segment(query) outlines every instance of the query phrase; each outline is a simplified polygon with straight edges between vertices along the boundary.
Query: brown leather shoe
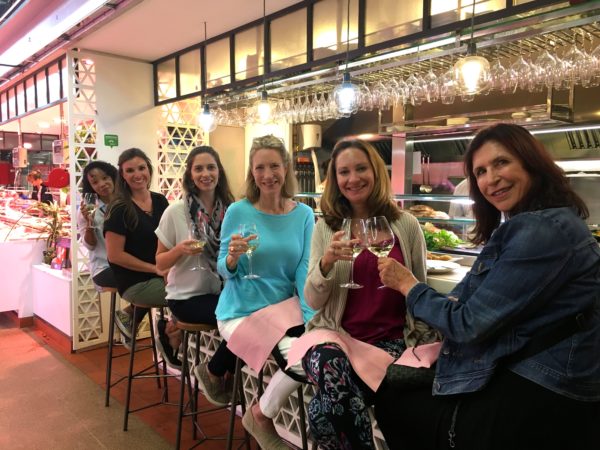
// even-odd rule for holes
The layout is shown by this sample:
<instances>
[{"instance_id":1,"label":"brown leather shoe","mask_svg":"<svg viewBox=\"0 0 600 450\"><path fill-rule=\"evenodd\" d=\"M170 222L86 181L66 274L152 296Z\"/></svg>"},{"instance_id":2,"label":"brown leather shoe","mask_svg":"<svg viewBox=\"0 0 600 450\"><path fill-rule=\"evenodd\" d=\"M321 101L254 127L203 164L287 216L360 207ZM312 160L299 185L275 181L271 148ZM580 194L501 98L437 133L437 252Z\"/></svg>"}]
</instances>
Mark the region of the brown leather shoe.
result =
<instances>
[{"instance_id":1,"label":"brown leather shoe","mask_svg":"<svg viewBox=\"0 0 600 450\"><path fill-rule=\"evenodd\" d=\"M244 427L255 439L263 450L289 450L289 448L280 437L278 434L266 431L259 427L252 412L252 407L250 406L246 411L242 419L242 423Z\"/></svg>"}]
</instances>

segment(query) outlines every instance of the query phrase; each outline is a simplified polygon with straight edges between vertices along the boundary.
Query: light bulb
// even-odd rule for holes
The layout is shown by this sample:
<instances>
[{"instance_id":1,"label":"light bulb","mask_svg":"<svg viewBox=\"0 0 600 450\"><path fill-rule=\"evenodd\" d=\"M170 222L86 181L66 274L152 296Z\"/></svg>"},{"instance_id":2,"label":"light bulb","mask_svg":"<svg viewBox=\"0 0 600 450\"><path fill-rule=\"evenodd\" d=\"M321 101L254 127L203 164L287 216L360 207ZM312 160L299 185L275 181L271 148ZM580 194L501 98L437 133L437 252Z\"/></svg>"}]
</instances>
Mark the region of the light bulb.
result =
<instances>
[{"instance_id":1,"label":"light bulb","mask_svg":"<svg viewBox=\"0 0 600 450\"><path fill-rule=\"evenodd\" d=\"M203 131L209 133L215 130L217 126L217 121L216 123L215 117L210 110L208 103L204 103L202 111L198 118L199 120L199 124Z\"/></svg>"},{"instance_id":2,"label":"light bulb","mask_svg":"<svg viewBox=\"0 0 600 450\"><path fill-rule=\"evenodd\" d=\"M350 74L346 71L343 76L343 82L334 89L333 94L333 98L339 113L343 115L347 115L352 114L358 111L359 88L350 81Z\"/></svg>"},{"instance_id":3,"label":"light bulb","mask_svg":"<svg viewBox=\"0 0 600 450\"><path fill-rule=\"evenodd\" d=\"M471 95L479 93L487 88L491 80L490 65L487 59L476 55L475 43L469 44L468 55L457 61L454 67L454 75L460 92L464 94Z\"/></svg>"},{"instance_id":4,"label":"light bulb","mask_svg":"<svg viewBox=\"0 0 600 450\"><path fill-rule=\"evenodd\" d=\"M257 104L256 108L257 112L258 119L260 123L265 124L271 121L272 117L272 109L271 104L268 99L267 93L266 89L261 92L261 98Z\"/></svg>"}]
</instances>

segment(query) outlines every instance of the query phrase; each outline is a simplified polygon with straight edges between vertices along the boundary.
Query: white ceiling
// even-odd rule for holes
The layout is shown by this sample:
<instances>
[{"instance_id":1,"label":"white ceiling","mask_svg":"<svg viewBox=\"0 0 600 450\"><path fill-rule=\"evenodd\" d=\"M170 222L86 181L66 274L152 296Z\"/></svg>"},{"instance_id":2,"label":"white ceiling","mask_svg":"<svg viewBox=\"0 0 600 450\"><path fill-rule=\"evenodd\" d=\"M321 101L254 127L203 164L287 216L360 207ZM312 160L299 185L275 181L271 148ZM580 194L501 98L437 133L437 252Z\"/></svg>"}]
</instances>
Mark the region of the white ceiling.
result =
<instances>
[{"instance_id":1,"label":"white ceiling","mask_svg":"<svg viewBox=\"0 0 600 450\"><path fill-rule=\"evenodd\" d=\"M204 21L207 21L207 38L213 37L263 17L263 0L131 0L129 7L115 17L78 39L70 42L69 46L121 56L150 62L204 40ZM20 119L21 132L39 132L56 134L60 133L60 126L53 123L53 118L60 116L58 107L53 107ZM6 42L5 38L18 39L17 34L25 35L27 30L23 23L23 17L16 16L4 26L0 28L0 42ZM66 0L30 0L29 21L41 19L40 14L48 12L47 8L42 8L44 2L49 1L58 6ZM297 3L299 0L266 0L266 14L268 15ZM19 126L17 120L1 126L0 130L17 131ZM8 36L3 33L12 20L19 23L20 32L13 25ZM51 123L51 128L42 130L38 126L39 121ZM35 4L39 6L37 17L31 10L36 8Z\"/></svg>"},{"instance_id":2,"label":"white ceiling","mask_svg":"<svg viewBox=\"0 0 600 450\"><path fill-rule=\"evenodd\" d=\"M263 0L143 0L98 30L85 37L75 44L79 48L98 51L148 61L155 60L204 40L204 26L203 22L207 21L207 38L213 37L263 17ZM297 3L299 0L266 0L266 15L270 14Z\"/></svg>"}]
</instances>

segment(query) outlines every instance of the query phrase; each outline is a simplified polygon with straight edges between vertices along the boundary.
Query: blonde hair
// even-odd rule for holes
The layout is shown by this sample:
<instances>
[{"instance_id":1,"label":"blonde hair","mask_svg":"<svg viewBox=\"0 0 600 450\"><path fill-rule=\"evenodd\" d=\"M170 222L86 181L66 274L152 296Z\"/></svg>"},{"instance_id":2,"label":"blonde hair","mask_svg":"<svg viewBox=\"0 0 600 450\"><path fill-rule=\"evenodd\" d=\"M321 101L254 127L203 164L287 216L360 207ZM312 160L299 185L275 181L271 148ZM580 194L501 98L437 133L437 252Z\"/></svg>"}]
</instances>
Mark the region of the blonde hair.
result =
<instances>
[{"instance_id":1,"label":"blonde hair","mask_svg":"<svg viewBox=\"0 0 600 450\"><path fill-rule=\"evenodd\" d=\"M292 198L296 194L297 188L297 182L293 170L291 158L282 140L272 135L266 135L253 139L249 157L249 164L246 177L245 190L245 197L252 203L257 202L260 196L260 191L255 181L252 171L253 163L253 159L257 151L265 149L276 150L282 159L284 167L286 171L285 179L281 189L281 194L283 198Z\"/></svg>"}]
</instances>

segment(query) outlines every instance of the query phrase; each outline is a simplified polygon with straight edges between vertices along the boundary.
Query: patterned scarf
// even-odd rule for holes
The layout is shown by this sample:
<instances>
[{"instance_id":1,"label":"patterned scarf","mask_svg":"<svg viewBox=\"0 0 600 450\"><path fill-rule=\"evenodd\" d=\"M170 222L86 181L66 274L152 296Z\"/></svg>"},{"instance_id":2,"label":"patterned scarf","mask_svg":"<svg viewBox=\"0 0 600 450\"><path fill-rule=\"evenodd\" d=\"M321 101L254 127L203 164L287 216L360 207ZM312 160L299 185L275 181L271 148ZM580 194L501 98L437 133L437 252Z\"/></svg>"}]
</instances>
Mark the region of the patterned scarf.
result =
<instances>
[{"instance_id":1,"label":"patterned scarf","mask_svg":"<svg viewBox=\"0 0 600 450\"><path fill-rule=\"evenodd\" d=\"M189 217L194 224L195 233L198 238L198 223L201 221L206 223L207 236L206 237L207 242L204 248L203 252L212 271L216 274L216 263L220 245L220 236L221 226L225 213L226 209L220 199L216 199L213 210L211 215L209 216L204 206L199 198L192 194L187 194L185 199L187 208L189 212Z\"/></svg>"}]
</instances>

